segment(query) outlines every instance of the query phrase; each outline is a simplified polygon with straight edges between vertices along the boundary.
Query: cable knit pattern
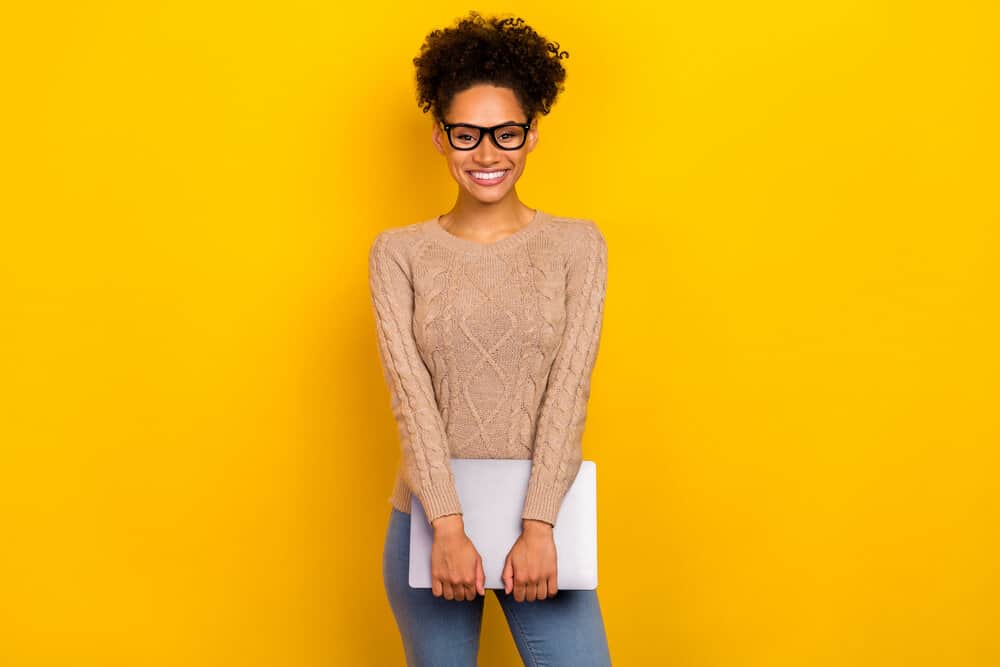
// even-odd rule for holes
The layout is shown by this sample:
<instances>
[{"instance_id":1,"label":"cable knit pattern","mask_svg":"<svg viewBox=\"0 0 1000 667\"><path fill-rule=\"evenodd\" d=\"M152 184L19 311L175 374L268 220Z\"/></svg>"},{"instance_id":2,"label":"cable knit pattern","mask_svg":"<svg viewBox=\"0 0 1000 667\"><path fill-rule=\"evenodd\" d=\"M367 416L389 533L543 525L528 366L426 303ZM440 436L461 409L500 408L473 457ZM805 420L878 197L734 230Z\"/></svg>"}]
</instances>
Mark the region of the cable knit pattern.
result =
<instances>
[{"instance_id":1,"label":"cable knit pattern","mask_svg":"<svg viewBox=\"0 0 1000 667\"><path fill-rule=\"evenodd\" d=\"M591 220L554 216L538 209L528 225L494 243L482 244L455 236L441 227L437 218L381 231L373 240L369 255L369 281L380 358L400 439L402 456L389 502L400 511L410 513L413 493L420 500L429 521L448 514L462 513L450 465L450 458L487 458L532 459L531 476L521 517L556 523L562 500L574 480L582 460L582 441L592 372L599 347L607 277L607 246L599 227Z\"/></svg>"}]
</instances>

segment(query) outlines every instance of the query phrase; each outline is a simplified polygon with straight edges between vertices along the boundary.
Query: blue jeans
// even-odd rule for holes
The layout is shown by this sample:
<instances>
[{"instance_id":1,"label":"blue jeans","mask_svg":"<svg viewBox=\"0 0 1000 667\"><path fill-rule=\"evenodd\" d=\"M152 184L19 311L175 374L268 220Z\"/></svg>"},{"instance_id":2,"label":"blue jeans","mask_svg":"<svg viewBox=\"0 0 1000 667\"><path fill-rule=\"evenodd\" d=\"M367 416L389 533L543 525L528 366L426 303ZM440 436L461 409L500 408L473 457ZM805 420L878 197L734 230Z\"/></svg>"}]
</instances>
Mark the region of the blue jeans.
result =
<instances>
[{"instance_id":1,"label":"blue jeans","mask_svg":"<svg viewBox=\"0 0 1000 667\"><path fill-rule=\"evenodd\" d=\"M392 507L383 551L383 577L388 599L401 634L408 667L476 667L485 597L477 595L473 600L456 601L434 596L430 588L411 588L408 584L410 515ZM485 589L494 592L501 606L523 662L527 667L607 667L611 664L605 630L596 590L558 590L556 596L530 602L517 602L512 592L509 596L501 589Z\"/></svg>"}]
</instances>

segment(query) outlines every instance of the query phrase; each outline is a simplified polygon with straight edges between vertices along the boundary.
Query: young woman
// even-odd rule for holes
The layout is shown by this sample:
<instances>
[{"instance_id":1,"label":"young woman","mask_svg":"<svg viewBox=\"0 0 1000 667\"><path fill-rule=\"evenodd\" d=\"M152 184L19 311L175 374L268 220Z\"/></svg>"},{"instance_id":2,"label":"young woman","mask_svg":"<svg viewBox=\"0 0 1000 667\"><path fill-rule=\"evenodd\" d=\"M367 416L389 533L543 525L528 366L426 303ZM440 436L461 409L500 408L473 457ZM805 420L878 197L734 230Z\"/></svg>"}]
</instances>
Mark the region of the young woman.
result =
<instances>
[{"instance_id":1,"label":"young woman","mask_svg":"<svg viewBox=\"0 0 1000 667\"><path fill-rule=\"evenodd\" d=\"M379 232L370 248L369 273L380 358L401 440L402 458L395 480L383 556L384 587L402 637L408 666L476 666L485 591L481 557L464 531L462 513L450 466L450 457L532 459L531 475L522 515L522 533L509 552L504 570L505 594L496 594L525 665L607 666L611 662L596 590L559 590L553 530L564 495L576 477L582 458L581 441L601 330L607 271L607 245L594 221L555 215L521 203L515 187L538 140L537 115L548 114L566 76L560 61L568 55L516 18L486 18L472 11L452 28L431 31L415 60L419 103L433 112L432 141L459 187L455 204L446 214ZM417 497L433 528L432 589L410 589L408 579L411 498Z\"/></svg>"}]
</instances>

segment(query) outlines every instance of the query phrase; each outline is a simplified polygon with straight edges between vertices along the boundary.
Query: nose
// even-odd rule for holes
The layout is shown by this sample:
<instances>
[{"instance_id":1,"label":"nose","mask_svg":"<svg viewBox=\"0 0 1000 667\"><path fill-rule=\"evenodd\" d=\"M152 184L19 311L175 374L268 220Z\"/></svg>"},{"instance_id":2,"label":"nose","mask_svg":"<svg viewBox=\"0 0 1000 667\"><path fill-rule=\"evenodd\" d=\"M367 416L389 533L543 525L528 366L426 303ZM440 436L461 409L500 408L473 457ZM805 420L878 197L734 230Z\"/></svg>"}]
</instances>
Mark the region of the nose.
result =
<instances>
[{"instance_id":1,"label":"nose","mask_svg":"<svg viewBox=\"0 0 1000 667\"><path fill-rule=\"evenodd\" d=\"M473 158L476 163L484 166L488 166L497 163L499 156L499 150L494 144L492 138L488 132L482 138L479 144L473 152Z\"/></svg>"}]
</instances>

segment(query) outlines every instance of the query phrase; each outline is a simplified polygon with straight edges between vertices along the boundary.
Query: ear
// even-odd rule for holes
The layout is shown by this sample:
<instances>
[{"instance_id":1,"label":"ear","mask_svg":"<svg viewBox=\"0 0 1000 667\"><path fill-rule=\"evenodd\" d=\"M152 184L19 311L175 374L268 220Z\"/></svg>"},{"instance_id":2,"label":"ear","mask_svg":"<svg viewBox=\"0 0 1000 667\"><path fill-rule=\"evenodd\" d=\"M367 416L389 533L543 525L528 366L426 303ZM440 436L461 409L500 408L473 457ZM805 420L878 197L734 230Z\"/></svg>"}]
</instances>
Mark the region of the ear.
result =
<instances>
[{"instance_id":1,"label":"ear","mask_svg":"<svg viewBox=\"0 0 1000 667\"><path fill-rule=\"evenodd\" d=\"M538 118L537 116L532 120L526 141L525 150L530 153L534 148L538 141Z\"/></svg>"},{"instance_id":2,"label":"ear","mask_svg":"<svg viewBox=\"0 0 1000 667\"><path fill-rule=\"evenodd\" d=\"M440 124L435 120L433 121L432 136L432 142L439 153L443 155L446 153L444 142L446 138Z\"/></svg>"}]
</instances>

